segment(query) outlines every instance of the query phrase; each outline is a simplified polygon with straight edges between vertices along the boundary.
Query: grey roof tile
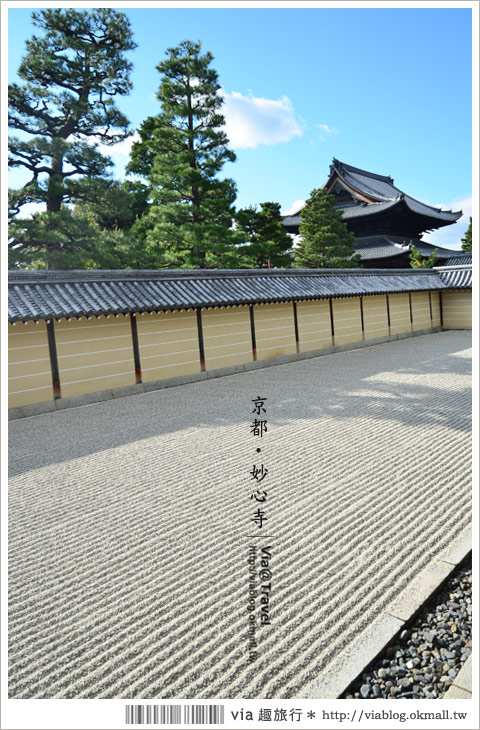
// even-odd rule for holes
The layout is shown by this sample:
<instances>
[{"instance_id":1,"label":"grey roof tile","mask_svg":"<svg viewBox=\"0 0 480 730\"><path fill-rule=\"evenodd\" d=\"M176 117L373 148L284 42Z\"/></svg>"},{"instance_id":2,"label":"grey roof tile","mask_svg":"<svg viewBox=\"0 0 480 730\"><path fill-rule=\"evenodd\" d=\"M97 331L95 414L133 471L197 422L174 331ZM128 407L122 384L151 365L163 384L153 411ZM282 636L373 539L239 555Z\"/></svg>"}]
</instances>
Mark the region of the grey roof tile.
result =
<instances>
[{"instance_id":1,"label":"grey roof tile","mask_svg":"<svg viewBox=\"0 0 480 730\"><path fill-rule=\"evenodd\" d=\"M423 203L405 193L395 186L392 178L369 172L346 164L334 159L330 171L332 175L334 171L356 190L370 197L374 198L379 202L389 202L395 204L402 199L413 212L442 221L454 222L462 215L461 211L454 212L450 211L445 211Z\"/></svg>"},{"instance_id":2,"label":"grey roof tile","mask_svg":"<svg viewBox=\"0 0 480 730\"><path fill-rule=\"evenodd\" d=\"M471 266L464 266L448 267L435 267L442 282L450 289L459 289L472 288L472 270Z\"/></svg>"},{"instance_id":3,"label":"grey roof tile","mask_svg":"<svg viewBox=\"0 0 480 730\"><path fill-rule=\"evenodd\" d=\"M231 270L125 271L42 271L10 272L9 291L9 318L10 322L55 318L89 316L135 312L164 311L180 309L303 300L330 297L342 297L372 294L443 289L450 286L449 281L433 270L416 271L395 269L390 270L333 269L299 270L266 269L262 270Z\"/></svg>"},{"instance_id":4,"label":"grey roof tile","mask_svg":"<svg viewBox=\"0 0 480 730\"><path fill-rule=\"evenodd\" d=\"M360 204L343 208L337 208L342 210L344 220L373 215L388 210L396 205L400 201L396 200L392 201L388 201L369 204Z\"/></svg>"},{"instance_id":5,"label":"grey roof tile","mask_svg":"<svg viewBox=\"0 0 480 730\"><path fill-rule=\"evenodd\" d=\"M444 262L444 266L456 266L463 265L472 266L472 254L469 252L459 252L449 258Z\"/></svg>"}]
</instances>

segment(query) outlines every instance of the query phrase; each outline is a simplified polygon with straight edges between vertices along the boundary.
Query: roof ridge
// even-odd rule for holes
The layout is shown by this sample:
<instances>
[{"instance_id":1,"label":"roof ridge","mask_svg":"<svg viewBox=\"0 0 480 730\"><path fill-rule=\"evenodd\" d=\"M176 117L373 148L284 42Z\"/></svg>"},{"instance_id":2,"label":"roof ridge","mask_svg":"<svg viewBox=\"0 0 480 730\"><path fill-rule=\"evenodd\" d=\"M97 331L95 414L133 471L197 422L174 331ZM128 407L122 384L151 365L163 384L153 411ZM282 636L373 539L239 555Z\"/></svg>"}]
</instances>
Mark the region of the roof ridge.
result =
<instances>
[{"instance_id":1,"label":"roof ridge","mask_svg":"<svg viewBox=\"0 0 480 730\"><path fill-rule=\"evenodd\" d=\"M359 168L353 166L333 158L333 162L331 168L336 169L338 166L348 171L356 172L371 178L385 181L390 182L393 186L394 182L393 177L378 174Z\"/></svg>"},{"instance_id":2,"label":"roof ridge","mask_svg":"<svg viewBox=\"0 0 480 730\"><path fill-rule=\"evenodd\" d=\"M447 265L432 267L432 269L441 273L444 272L456 270L468 270L468 271L472 270L472 264L456 265L451 265L445 264Z\"/></svg>"},{"instance_id":3,"label":"roof ridge","mask_svg":"<svg viewBox=\"0 0 480 730\"><path fill-rule=\"evenodd\" d=\"M374 274L387 275L412 273L412 269L399 269L391 270L385 269L331 268L329 269L221 269L203 270L199 269L161 270L61 270L33 270L9 271L9 285L14 286L24 284L34 286L40 284L96 282L103 281L147 281L164 279L169 281L195 279L217 279L267 277L303 277L336 276L340 274L344 276L368 276ZM430 269L421 273L430 273Z\"/></svg>"}]
</instances>

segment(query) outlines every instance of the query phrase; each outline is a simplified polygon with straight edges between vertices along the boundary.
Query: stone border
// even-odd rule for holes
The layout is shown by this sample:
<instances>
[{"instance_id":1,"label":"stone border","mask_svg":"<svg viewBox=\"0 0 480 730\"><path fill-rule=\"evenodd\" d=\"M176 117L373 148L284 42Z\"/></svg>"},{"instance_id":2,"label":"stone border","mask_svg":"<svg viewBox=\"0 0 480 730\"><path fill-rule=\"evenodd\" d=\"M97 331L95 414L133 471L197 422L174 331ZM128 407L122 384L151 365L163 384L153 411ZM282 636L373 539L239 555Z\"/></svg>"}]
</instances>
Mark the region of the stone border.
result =
<instances>
[{"instance_id":1,"label":"stone border","mask_svg":"<svg viewBox=\"0 0 480 730\"><path fill-rule=\"evenodd\" d=\"M315 699L337 699L385 649L415 617L432 596L449 578L471 551L471 528L468 527L454 540L449 548L436 556L397 597L386 608L358 638L338 655L308 687L302 698ZM468 675L468 660L455 680L456 691L460 693L454 698L466 698ZM444 699L454 699L453 695L449 696ZM470 666L470 684L471 682L471 664Z\"/></svg>"},{"instance_id":2,"label":"stone border","mask_svg":"<svg viewBox=\"0 0 480 730\"><path fill-rule=\"evenodd\" d=\"M453 683L444 696L443 699L472 699L472 655L470 655L458 674Z\"/></svg>"},{"instance_id":3,"label":"stone border","mask_svg":"<svg viewBox=\"0 0 480 730\"><path fill-rule=\"evenodd\" d=\"M244 364L170 378L103 390L72 397L64 398L28 405L9 408L8 415L9 420L39 415L45 413L93 404L99 402L153 391L208 379L227 376L261 368L285 364L339 352L354 350L386 343L411 337L438 333L447 330L441 326L396 334L340 345L331 346L320 349L249 362Z\"/></svg>"}]
</instances>

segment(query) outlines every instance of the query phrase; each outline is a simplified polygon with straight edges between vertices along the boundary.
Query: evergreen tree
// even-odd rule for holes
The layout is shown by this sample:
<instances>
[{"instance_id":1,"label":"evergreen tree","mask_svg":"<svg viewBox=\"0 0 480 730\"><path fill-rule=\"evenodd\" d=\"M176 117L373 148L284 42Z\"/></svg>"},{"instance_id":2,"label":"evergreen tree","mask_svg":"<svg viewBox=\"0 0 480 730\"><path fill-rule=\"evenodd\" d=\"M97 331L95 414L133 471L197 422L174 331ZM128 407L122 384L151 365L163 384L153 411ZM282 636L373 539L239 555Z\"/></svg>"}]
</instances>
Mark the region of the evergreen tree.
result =
<instances>
[{"instance_id":1,"label":"evergreen tree","mask_svg":"<svg viewBox=\"0 0 480 730\"><path fill-rule=\"evenodd\" d=\"M437 258L438 249L436 247L429 257L425 258L421 250L417 249L413 244L412 246L409 257L410 259L410 266L413 268L431 268L436 264Z\"/></svg>"},{"instance_id":2,"label":"evergreen tree","mask_svg":"<svg viewBox=\"0 0 480 730\"><path fill-rule=\"evenodd\" d=\"M472 217L470 217L469 226L466 232L464 237L461 239L462 243L462 250L468 252L472 252Z\"/></svg>"},{"instance_id":3,"label":"evergreen tree","mask_svg":"<svg viewBox=\"0 0 480 730\"><path fill-rule=\"evenodd\" d=\"M9 268L40 268L59 269L86 268L86 262L96 243L97 232L88 219L84 217L74 215L68 208L62 207L58 212L51 212L35 213L30 217L17 219L9 225L11 237L9 243L8 261Z\"/></svg>"},{"instance_id":4,"label":"evergreen tree","mask_svg":"<svg viewBox=\"0 0 480 730\"><path fill-rule=\"evenodd\" d=\"M125 58L125 52L134 48L128 19L124 14L111 9L76 10L66 8L35 11L32 15L33 23L44 32L41 37L34 36L26 43L26 53L17 72L26 84L9 86L9 126L23 133L21 138L13 137L10 142L9 166L25 168L31 172L31 180L20 190L12 191L11 206L10 244L13 259L24 260L40 256L50 268L64 268L81 260L86 251L94 245L88 223L73 214L65 204L97 200L99 187L112 162L97 150L97 142L110 145L122 140L127 134L128 121L115 105L114 96L127 94L131 87L129 76L131 65ZM28 220L16 218L25 203L45 203L46 211Z\"/></svg>"},{"instance_id":5,"label":"evergreen tree","mask_svg":"<svg viewBox=\"0 0 480 730\"><path fill-rule=\"evenodd\" d=\"M159 266L212 268L238 266L239 254L234 244L239 238L231 228L236 188L232 179L220 180L217 176L224 164L235 160L235 155L228 147L228 139L222 128L225 121L220 111L223 101L216 71L210 65L213 59L210 53L201 54L201 44L186 40L166 52L166 59L156 66L162 77L157 97L162 105L160 114L145 121L139 130L141 141L133 145L129 170L147 178L150 188L151 203L148 213L138 222L137 229L145 239L149 250L157 256Z\"/></svg>"},{"instance_id":6,"label":"evergreen tree","mask_svg":"<svg viewBox=\"0 0 480 730\"><path fill-rule=\"evenodd\" d=\"M337 199L328 193L325 188L313 189L309 199L301 212L301 222L299 228L299 232L301 239L293 251L297 268L334 268L355 267L359 266L360 256L354 253L354 234L349 232L342 218L342 212L334 208Z\"/></svg>"},{"instance_id":7,"label":"evergreen tree","mask_svg":"<svg viewBox=\"0 0 480 730\"><path fill-rule=\"evenodd\" d=\"M156 268L156 261L149 253L142 240L135 234L134 225L137 219L145 210L148 204L148 189L140 182L122 182L110 180L104 182L103 189L99 189L99 195L94 202L76 204L74 211L76 216L88 220L93 232L95 244L89 251L82 268L121 269L135 269Z\"/></svg>"},{"instance_id":8,"label":"evergreen tree","mask_svg":"<svg viewBox=\"0 0 480 730\"><path fill-rule=\"evenodd\" d=\"M148 200L149 192L147 187L139 181L132 181L104 180L102 186L97 186L97 198L88 202L78 202L74 209L76 214L87 216L102 230L129 230L148 207Z\"/></svg>"},{"instance_id":9,"label":"evergreen tree","mask_svg":"<svg viewBox=\"0 0 480 730\"><path fill-rule=\"evenodd\" d=\"M251 207L237 211L235 218L237 225L237 230L247 238L248 244L240 249L244 257L244 266L257 268L272 267L287 267L291 265L291 257L292 239L283 226L279 204L274 202L261 203L259 211L256 207Z\"/></svg>"}]
</instances>

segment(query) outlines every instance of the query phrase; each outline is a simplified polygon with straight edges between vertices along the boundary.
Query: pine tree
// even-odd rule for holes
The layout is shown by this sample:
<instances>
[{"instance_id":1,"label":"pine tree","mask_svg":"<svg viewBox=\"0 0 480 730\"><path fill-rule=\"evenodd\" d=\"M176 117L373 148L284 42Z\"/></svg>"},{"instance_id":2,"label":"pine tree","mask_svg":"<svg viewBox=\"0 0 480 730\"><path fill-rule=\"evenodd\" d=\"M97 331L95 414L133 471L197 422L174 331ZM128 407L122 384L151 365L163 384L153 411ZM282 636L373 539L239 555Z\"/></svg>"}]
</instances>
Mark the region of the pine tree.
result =
<instances>
[{"instance_id":1,"label":"pine tree","mask_svg":"<svg viewBox=\"0 0 480 730\"><path fill-rule=\"evenodd\" d=\"M360 257L354 253L354 235L350 233L342 219L342 212L334 208L337 199L323 188L313 190L309 199L301 212L301 222L299 228L299 232L301 239L293 251L297 268L334 268L355 267L359 266Z\"/></svg>"},{"instance_id":2,"label":"pine tree","mask_svg":"<svg viewBox=\"0 0 480 730\"><path fill-rule=\"evenodd\" d=\"M251 207L237 211L235 218L237 225L237 230L247 238L248 244L240 249L244 258L244 266L257 268L272 267L287 267L291 265L291 257L292 239L283 226L279 204L274 202L260 203L260 209Z\"/></svg>"},{"instance_id":3,"label":"pine tree","mask_svg":"<svg viewBox=\"0 0 480 730\"><path fill-rule=\"evenodd\" d=\"M155 117L148 118L139 130L141 141L133 145L129 171L144 176L150 185L151 204L148 212L139 222L137 228L145 238L150 251L156 253L159 267L196 267L203 268L230 267L238 264L238 251L235 246L238 237L231 228L236 188L232 179L220 180L217 176L226 162L233 162L236 156L228 147L228 139L222 128L225 122L220 110L223 102L217 73L210 65L213 59L212 53L201 54L201 44L186 40L174 48L167 49L166 59L156 66L162 77L157 97L161 104L161 112Z\"/></svg>"},{"instance_id":4,"label":"pine tree","mask_svg":"<svg viewBox=\"0 0 480 730\"><path fill-rule=\"evenodd\" d=\"M438 249L436 247L432 252L429 257L425 258L421 250L412 245L409 258L410 258L410 264L411 268L431 268L436 264L437 258Z\"/></svg>"},{"instance_id":5,"label":"pine tree","mask_svg":"<svg viewBox=\"0 0 480 730\"><path fill-rule=\"evenodd\" d=\"M31 172L32 178L21 190L11 191L11 218L10 235L11 259L22 261L43 256L47 266L53 268L69 267L82 259L82 253L94 246L93 233L84 220L81 224L65 204L95 200L98 196L98 187L112 162L98 151L97 142L110 145L126 138L128 121L115 105L114 96L127 94L131 87L129 76L131 65L125 58L125 52L134 48L128 19L123 12L102 8L85 11L66 8L35 11L32 15L33 24L43 31L42 37L33 36L26 44L26 53L17 72L26 83L9 85L9 125L23 134L21 138L13 137L10 142L9 166L25 168ZM47 210L26 221L16 217L25 203L45 203Z\"/></svg>"},{"instance_id":6,"label":"pine tree","mask_svg":"<svg viewBox=\"0 0 480 730\"><path fill-rule=\"evenodd\" d=\"M461 239L462 243L462 250L466 252L472 252L472 217L470 217L469 226L465 234L465 236Z\"/></svg>"}]
</instances>

